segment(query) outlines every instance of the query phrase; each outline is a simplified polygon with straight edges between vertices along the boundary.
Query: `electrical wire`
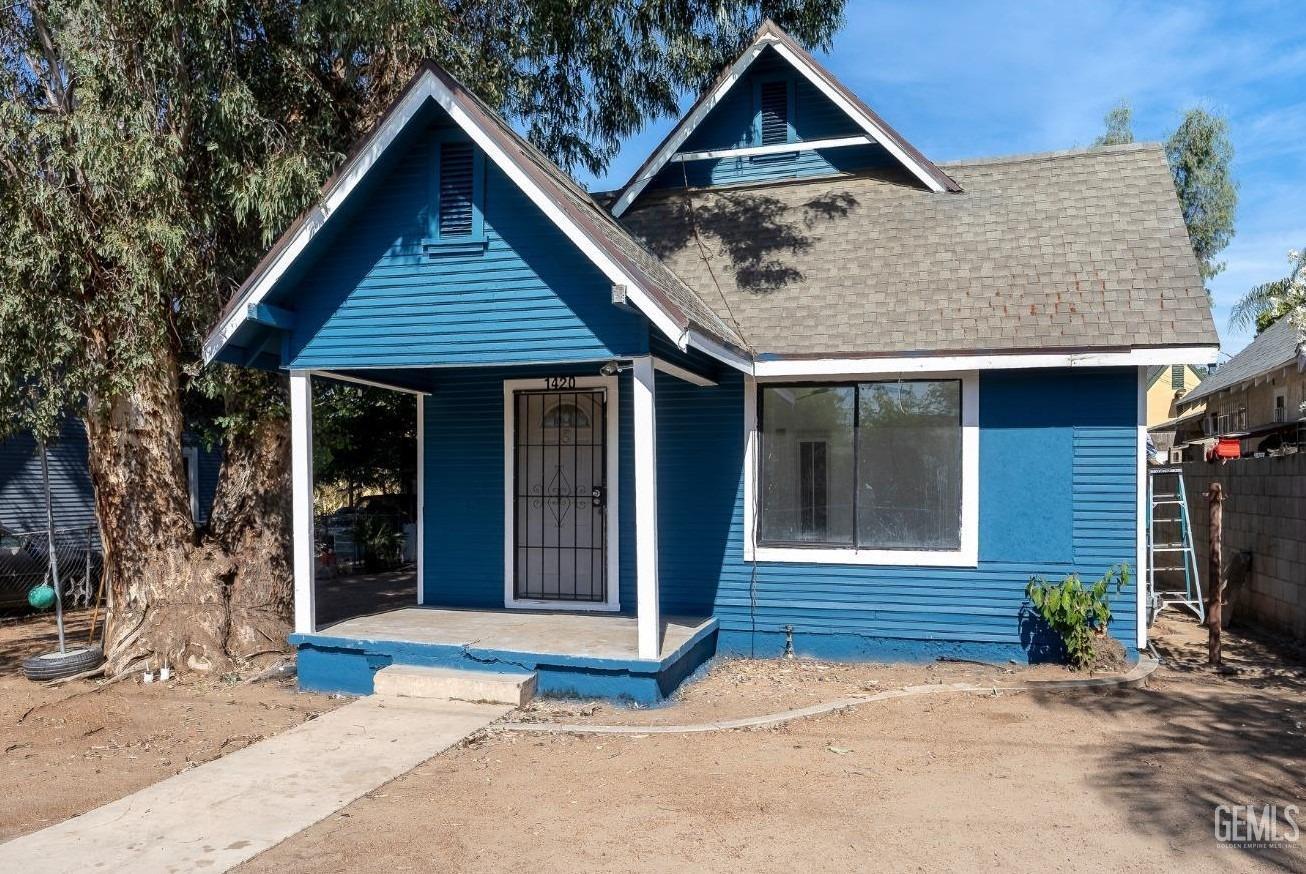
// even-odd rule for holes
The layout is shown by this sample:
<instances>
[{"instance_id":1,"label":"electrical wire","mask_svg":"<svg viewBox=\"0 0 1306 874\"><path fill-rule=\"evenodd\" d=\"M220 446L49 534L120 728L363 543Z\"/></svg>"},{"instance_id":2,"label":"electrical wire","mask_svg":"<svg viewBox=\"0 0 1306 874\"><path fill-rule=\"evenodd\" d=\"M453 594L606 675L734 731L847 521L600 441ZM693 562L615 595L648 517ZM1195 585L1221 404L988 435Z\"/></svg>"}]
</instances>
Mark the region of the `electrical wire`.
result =
<instances>
[{"instance_id":1,"label":"electrical wire","mask_svg":"<svg viewBox=\"0 0 1306 874\"><path fill-rule=\"evenodd\" d=\"M749 342L716 275L698 224L696 208L688 181L685 162L680 162L682 173L682 190L688 214L691 230L710 279L737 334L750 356L755 357L755 350ZM751 497L752 530L749 535L754 546L750 557L749 608L750 622L750 657L756 658L758 568L756 556L759 528L758 460L758 451L754 451L752 467L746 475L751 476L754 484ZM745 423L748 434L756 430L756 421Z\"/></svg>"}]
</instances>

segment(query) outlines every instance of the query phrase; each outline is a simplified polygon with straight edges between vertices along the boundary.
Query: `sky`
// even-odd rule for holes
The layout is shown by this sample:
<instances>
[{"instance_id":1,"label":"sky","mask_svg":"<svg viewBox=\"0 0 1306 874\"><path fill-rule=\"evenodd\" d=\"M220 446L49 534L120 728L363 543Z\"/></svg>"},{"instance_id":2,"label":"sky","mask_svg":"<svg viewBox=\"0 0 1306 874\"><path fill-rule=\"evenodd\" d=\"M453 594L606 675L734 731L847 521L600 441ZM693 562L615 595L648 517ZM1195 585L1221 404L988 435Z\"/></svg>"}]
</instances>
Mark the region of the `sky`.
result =
<instances>
[{"instance_id":1,"label":"sky","mask_svg":"<svg viewBox=\"0 0 1306 874\"><path fill-rule=\"evenodd\" d=\"M1306 247L1306 6L1303 2L1114 2L1107 0L937 0L932 2L850 1L845 22L830 51L816 53L823 64L933 161L1086 147L1102 131L1104 114L1122 99L1133 105L1135 139L1160 142L1175 129L1187 108L1199 104L1228 118L1235 151L1234 175L1240 189L1235 238L1219 257L1227 268L1209 283L1224 354L1233 354L1251 341L1251 331L1230 329L1229 308L1250 287L1288 274L1288 249ZM605 177L582 179L596 190L619 187L675 123L661 119L627 141ZM684 95L684 109L695 95Z\"/></svg>"}]
</instances>

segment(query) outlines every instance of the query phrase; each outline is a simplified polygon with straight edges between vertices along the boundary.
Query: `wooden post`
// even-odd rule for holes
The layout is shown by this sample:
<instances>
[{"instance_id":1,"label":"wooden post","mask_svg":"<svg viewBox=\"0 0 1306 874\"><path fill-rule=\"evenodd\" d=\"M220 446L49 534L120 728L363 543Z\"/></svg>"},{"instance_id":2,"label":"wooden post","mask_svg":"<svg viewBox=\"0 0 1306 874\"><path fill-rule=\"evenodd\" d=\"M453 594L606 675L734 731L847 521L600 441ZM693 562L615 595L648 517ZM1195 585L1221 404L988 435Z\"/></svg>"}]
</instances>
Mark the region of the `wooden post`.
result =
<instances>
[{"instance_id":1,"label":"wooden post","mask_svg":"<svg viewBox=\"0 0 1306 874\"><path fill-rule=\"evenodd\" d=\"M1225 590L1222 554L1222 506L1224 499L1222 487L1219 483L1211 483L1207 494L1209 505L1209 547L1208 580L1209 597L1206 615L1208 630L1208 665L1219 667L1221 662L1222 607Z\"/></svg>"}]
</instances>

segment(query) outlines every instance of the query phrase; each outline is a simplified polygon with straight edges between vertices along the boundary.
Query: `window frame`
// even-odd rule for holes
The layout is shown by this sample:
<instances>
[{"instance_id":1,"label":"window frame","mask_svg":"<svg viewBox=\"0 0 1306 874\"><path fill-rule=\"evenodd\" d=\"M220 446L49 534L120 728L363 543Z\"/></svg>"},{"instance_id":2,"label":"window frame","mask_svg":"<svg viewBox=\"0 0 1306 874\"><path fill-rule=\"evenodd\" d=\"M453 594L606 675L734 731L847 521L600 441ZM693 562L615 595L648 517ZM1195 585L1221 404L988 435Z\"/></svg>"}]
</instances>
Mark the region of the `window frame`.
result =
<instances>
[{"instance_id":1,"label":"window frame","mask_svg":"<svg viewBox=\"0 0 1306 874\"><path fill-rule=\"evenodd\" d=\"M483 249L486 240L484 222L485 154L464 131L442 131L436 136L432 156L432 163L428 178L428 207L427 232L423 244L429 253L434 249ZM469 144L472 148L472 193L471 197L472 225L470 233L453 236L442 235L440 228L440 177L442 162L442 149L448 143Z\"/></svg>"},{"instance_id":2,"label":"window frame","mask_svg":"<svg viewBox=\"0 0 1306 874\"><path fill-rule=\"evenodd\" d=\"M979 413L980 407L978 370L964 371L901 373L903 381L953 380L961 382L962 476L962 500L960 526L960 547L956 549L890 549L822 544L794 544L772 545L760 542L761 501L761 388L779 385L818 386L895 381L899 374L797 376L789 378L746 378L744 397L745 438L744 525L744 560L757 562L934 567L978 567L979 481Z\"/></svg>"}]
</instances>

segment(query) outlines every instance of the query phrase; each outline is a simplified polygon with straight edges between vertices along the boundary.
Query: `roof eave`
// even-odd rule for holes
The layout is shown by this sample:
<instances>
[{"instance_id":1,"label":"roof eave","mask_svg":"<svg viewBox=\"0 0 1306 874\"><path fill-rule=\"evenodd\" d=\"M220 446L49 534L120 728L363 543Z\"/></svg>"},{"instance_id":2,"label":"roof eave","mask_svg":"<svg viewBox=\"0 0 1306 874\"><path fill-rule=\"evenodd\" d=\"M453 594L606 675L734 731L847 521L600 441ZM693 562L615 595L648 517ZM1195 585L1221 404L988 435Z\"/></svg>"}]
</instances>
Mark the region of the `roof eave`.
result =
<instances>
[{"instance_id":1,"label":"roof eave","mask_svg":"<svg viewBox=\"0 0 1306 874\"><path fill-rule=\"evenodd\" d=\"M318 202L304 211L280 237L239 288L204 341L202 352L205 365L213 360L246 319L250 305L260 302L312 240L428 99L434 99L513 180L614 283L628 286L633 303L671 340L684 349L692 322L687 313L668 298L632 259L615 246L608 244L603 234L565 198L547 194L551 184L529 160L513 160L508 147L517 146L479 106L475 98L433 61L427 60L373 128L351 152L339 171L324 184ZM701 331L732 347L735 342L710 326L698 326Z\"/></svg>"}]
</instances>

